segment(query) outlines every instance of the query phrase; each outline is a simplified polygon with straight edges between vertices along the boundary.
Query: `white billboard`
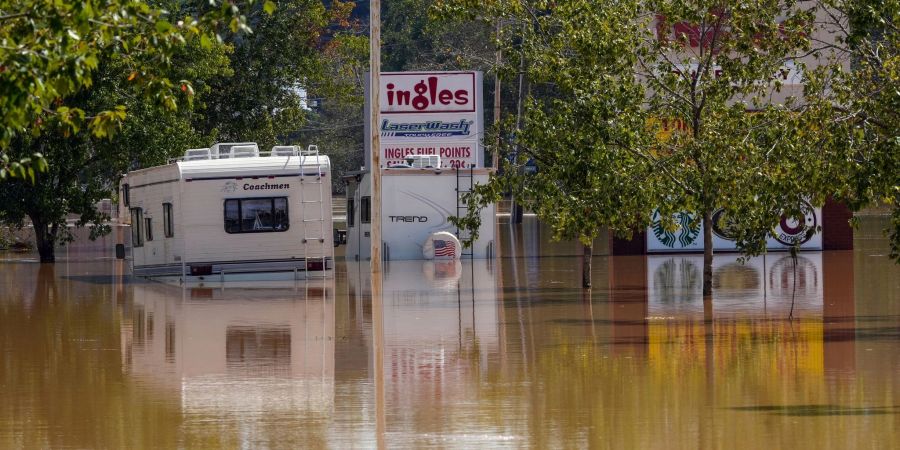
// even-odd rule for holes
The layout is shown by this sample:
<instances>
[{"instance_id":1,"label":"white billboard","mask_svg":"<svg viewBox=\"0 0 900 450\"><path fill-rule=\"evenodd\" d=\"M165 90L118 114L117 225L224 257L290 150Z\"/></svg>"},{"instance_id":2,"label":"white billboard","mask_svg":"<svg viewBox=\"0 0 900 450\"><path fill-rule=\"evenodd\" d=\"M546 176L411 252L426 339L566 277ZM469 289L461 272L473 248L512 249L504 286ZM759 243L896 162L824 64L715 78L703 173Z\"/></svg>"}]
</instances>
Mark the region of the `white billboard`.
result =
<instances>
[{"instance_id":1,"label":"white billboard","mask_svg":"<svg viewBox=\"0 0 900 450\"><path fill-rule=\"evenodd\" d=\"M409 155L440 155L443 168L458 167L483 167L483 149L481 142L483 133L482 76L480 72L386 72L381 74L379 97L381 113L378 125L381 143L381 167L388 167L406 163L405 157ZM366 145L368 165L370 157L369 141Z\"/></svg>"},{"instance_id":2,"label":"white billboard","mask_svg":"<svg viewBox=\"0 0 900 450\"><path fill-rule=\"evenodd\" d=\"M647 251L651 253L703 251L703 226L700 220L695 220L695 215L685 212L676 213L674 217L677 228L673 231L664 229L657 209L651 217L651 225L647 230ZM815 233L807 233L822 226L821 210L806 203L804 218L795 218L783 217L767 240L767 249L772 250L784 250L790 248L794 243L799 243L802 250L822 250L822 229ZM735 239L730 235L727 225L728 220L724 215L724 210L720 209L713 214L713 248L717 251L737 251Z\"/></svg>"}]
</instances>

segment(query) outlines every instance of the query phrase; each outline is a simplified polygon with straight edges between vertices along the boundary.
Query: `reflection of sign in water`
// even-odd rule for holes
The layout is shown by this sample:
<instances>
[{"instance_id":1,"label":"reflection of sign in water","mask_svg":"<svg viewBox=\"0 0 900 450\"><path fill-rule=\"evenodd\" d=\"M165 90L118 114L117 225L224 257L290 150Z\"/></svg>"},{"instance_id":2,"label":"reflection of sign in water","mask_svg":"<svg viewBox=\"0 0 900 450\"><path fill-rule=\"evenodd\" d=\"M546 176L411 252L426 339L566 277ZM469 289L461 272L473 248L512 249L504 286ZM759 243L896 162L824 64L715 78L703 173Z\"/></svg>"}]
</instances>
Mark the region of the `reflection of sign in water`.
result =
<instances>
[{"instance_id":1,"label":"reflection of sign in water","mask_svg":"<svg viewBox=\"0 0 900 450\"><path fill-rule=\"evenodd\" d=\"M678 228L673 231L669 231L665 227L658 209L653 214L651 221L651 229L658 240L665 246L671 248L676 248L676 246L682 248L687 247L693 243L700 234L700 228L699 223L693 223L693 218L691 214L684 212L674 213L673 218Z\"/></svg>"},{"instance_id":2,"label":"reflection of sign in water","mask_svg":"<svg viewBox=\"0 0 900 450\"><path fill-rule=\"evenodd\" d=\"M782 253L778 256L756 257L741 263L739 254L718 254L713 262L713 311L718 315L727 315L737 312L747 315L783 314L786 318L794 299L794 311L801 316L821 313L823 294L822 254L812 252L797 257L796 278L796 292L794 286L794 266L792 256ZM702 273L703 255L652 255L647 257L647 288L649 307L648 315L654 317L703 317Z\"/></svg>"},{"instance_id":3,"label":"reflection of sign in water","mask_svg":"<svg viewBox=\"0 0 900 450\"><path fill-rule=\"evenodd\" d=\"M743 264L736 262L731 262L718 267L713 274L713 287L718 290L725 291L757 290L761 285L760 274L756 267L748 264Z\"/></svg>"},{"instance_id":4,"label":"reflection of sign in water","mask_svg":"<svg viewBox=\"0 0 900 450\"><path fill-rule=\"evenodd\" d=\"M687 258L672 258L663 261L653 272L653 292L662 302L667 303L675 301L690 301L694 299L695 292L700 285L701 278L701 271L693 261Z\"/></svg>"},{"instance_id":5,"label":"reflection of sign in water","mask_svg":"<svg viewBox=\"0 0 900 450\"><path fill-rule=\"evenodd\" d=\"M789 298L795 295L799 297L805 297L817 293L819 289L819 268L814 262L807 258L803 257L797 257L796 262L796 272L794 269L794 263L792 257L783 257L774 263L768 273L768 284L772 291L773 295L778 295Z\"/></svg>"}]
</instances>

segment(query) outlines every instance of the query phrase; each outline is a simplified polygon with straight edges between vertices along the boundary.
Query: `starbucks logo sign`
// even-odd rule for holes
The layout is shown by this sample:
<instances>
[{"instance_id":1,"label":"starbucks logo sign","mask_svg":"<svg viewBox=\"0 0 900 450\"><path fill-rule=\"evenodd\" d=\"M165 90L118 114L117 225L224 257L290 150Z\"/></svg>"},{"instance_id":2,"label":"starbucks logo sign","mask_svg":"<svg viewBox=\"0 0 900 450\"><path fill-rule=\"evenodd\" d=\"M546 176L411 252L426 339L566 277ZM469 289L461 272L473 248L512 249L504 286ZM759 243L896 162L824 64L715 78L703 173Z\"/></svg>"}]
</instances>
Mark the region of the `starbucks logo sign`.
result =
<instances>
[{"instance_id":1,"label":"starbucks logo sign","mask_svg":"<svg viewBox=\"0 0 900 450\"><path fill-rule=\"evenodd\" d=\"M665 229L660 212L656 209L651 218L651 230L659 241L665 246L671 248L684 248L689 246L696 241L700 234L700 223L693 223L693 216L686 212L678 212L673 215L674 222L679 227L673 231Z\"/></svg>"}]
</instances>

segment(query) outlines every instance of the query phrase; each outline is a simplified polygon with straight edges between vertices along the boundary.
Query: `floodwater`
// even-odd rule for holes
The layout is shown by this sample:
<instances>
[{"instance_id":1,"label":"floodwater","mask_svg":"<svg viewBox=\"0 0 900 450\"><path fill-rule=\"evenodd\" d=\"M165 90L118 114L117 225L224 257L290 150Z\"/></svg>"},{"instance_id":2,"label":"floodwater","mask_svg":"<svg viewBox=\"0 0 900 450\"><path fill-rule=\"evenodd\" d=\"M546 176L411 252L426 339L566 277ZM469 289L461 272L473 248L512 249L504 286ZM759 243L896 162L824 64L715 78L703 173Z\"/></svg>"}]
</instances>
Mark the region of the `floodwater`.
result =
<instances>
[{"instance_id":1,"label":"floodwater","mask_svg":"<svg viewBox=\"0 0 900 450\"><path fill-rule=\"evenodd\" d=\"M888 260L881 219L866 218L857 234L854 252L803 252L795 263L784 254L773 253L741 265L733 254L716 256L714 299L705 302L700 294L701 256L595 257L592 292L577 289L581 269L572 244L538 244L547 233L530 219L518 229L504 225L503 259L470 263L387 262L381 283L372 283L366 264L339 264L335 278L266 288L205 287L189 289L130 279L122 262L107 258L108 251L75 251L56 265L35 264L29 255L0 255L0 448L464 448L487 447L586 448L888 448L900 446L900 268Z\"/></svg>"}]
</instances>

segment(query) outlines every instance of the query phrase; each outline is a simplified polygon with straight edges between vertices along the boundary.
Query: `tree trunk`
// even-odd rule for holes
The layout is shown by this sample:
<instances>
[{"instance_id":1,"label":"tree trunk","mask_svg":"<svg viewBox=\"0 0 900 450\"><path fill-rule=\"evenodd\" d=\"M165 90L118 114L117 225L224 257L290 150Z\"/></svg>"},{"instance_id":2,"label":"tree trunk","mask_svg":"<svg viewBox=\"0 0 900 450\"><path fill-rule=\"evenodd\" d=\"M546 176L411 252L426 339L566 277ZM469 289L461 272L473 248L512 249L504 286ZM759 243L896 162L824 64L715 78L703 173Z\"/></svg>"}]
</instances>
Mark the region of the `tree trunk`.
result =
<instances>
[{"instance_id":1,"label":"tree trunk","mask_svg":"<svg viewBox=\"0 0 900 450\"><path fill-rule=\"evenodd\" d=\"M51 263L55 262L55 249L56 233L48 225L32 219L35 236L36 246L40 256L40 262L45 263Z\"/></svg>"},{"instance_id":2,"label":"tree trunk","mask_svg":"<svg viewBox=\"0 0 900 450\"><path fill-rule=\"evenodd\" d=\"M703 283L703 296L712 296L712 268L713 254L712 231L712 212L706 209L703 213L704 252Z\"/></svg>"},{"instance_id":3,"label":"tree trunk","mask_svg":"<svg viewBox=\"0 0 900 450\"><path fill-rule=\"evenodd\" d=\"M523 220L524 211L522 206L516 202L515 196L512 197L511 218L511 223L516 224L521 224Z\"/></svg>"},{"instance_id":4,"label":"tree trunk","mask_svg":"<svg viewBox=\"0 0 900 450\"><path fill-rule=\"evenodd\" d=\"M583 245L583 253L582 276L583 288L591 288L592 284L591 282L592 262L592 245Z\"/></svg>"},{"instance_id":5,"label":"tree trunk","mask_svg":"<svg viewBox=\"0 0 900 450\"><path fill-rule=\"evenodd\" d=\"M520 57L520 61L518 79L518 87L516 109L516 136L517 142L515 148L515 156L518 160L520 147L517 140L522 128L523 114L523 104L525 92L525 58L523 53ZM523 207L517 203L515 196L512 197L511 218L511 223L516 224L521 224L523 217ZM527 25L523 23L523 36L524 30ZM520 167L520 173L525 168Z\"/></svg>"}]
</instances>

